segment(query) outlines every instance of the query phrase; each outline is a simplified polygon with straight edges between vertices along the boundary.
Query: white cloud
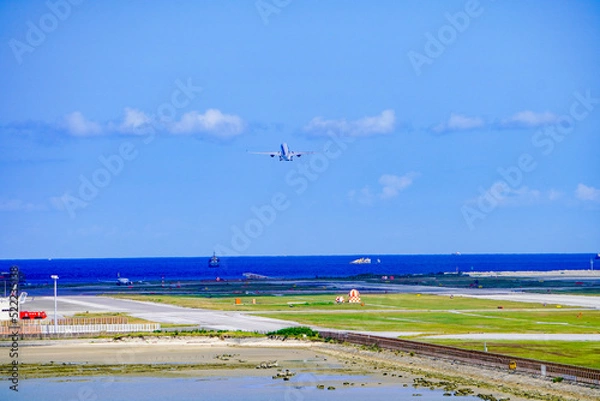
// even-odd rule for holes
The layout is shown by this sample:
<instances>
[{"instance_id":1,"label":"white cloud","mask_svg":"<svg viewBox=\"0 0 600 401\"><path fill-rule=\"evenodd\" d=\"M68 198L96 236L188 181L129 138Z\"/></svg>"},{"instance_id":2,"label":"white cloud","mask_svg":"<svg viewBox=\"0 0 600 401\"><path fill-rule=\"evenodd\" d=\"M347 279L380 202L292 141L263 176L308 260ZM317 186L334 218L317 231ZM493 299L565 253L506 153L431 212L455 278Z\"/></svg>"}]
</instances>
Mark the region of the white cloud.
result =
<instances>
[{"instance_id":1,"label":"white cloud","mask_svg":"<svg viewBox=\"0 0 600 401\"><path fill-rule=\"evenodd\" d=\"M520 206L533 204L539 202L545 198L540 190L533 189L523 186L523 187L516 189L511 188L507 191L498 199L499 205L510 206Z\"/></svg>"},{"instance_id":2,"label":"white cloud","mask_svg":"<svg viewBox=\"0 0 600 401\"><path fill-rule=\"evenodd\" d=\"M502 120L501 125L505 127L514 128L533 128L553 124L558 121L558 117L554 114L549 112L537 113L527 110L516 113L509 118Z\"/></svg>"},{"instance_id":3,"label":"white cloud","mask_svg":"<svg viewBox=\"0 0 600 401\"><path fill-rule=\"evenodd\" d=\"M389 174L383 174L378 181L381 187L380 192L374 193L368 185L359 190L351 190L348 195L351 201L355 201L364 205L371 205L376 199L385 200L393 199L398 196L400 192L411 186L415 178L419 177L419 173L411 172L401 176Z\"/></svg>"},{"instance_id":4,"label":"white cloud","mask_svg":"<svg viewBox=\"0 0 600 401\"><path fill-rule=\"evenodd\" d=\"M370 187L366 186L361 189L357 191L358 190L351 190L349 193L349 197L351 201L355 201L363 205L372 205L375 198L375 196L371 191Z\"/></svg>"},{"instance_id":5,"label":"white cloud","mask_svg":"<svg viewBox=\"0 0 600 401\"><path fill-rule=\"evenodd\" d=\"M69 134L75 136L92 136L96 135L101 134L102 130L101 126L97 123L86 119L81 112L75 111L65 116L63 124Z\"/></svg>"},{"instance_id":6,"label":"white cloud","mask_svg":"<svg viewBox=\"0 0 600 401\"><path fill-rule=\"evenodd\" d=\"M563 193L553 189L544 191L523 186L516 189L511 187L504 181L497 181L486 190L480 187L480 195L465 202L473 205L480 204L493 205L493 207L515 207L532 205L547 202L553 202L563 200Z\"/></svg>"},{"instance_id":7,"label":"white cloud","mask_svg":"<svg viewBox=\"0 0 600 401\"><path fill-rule=\"evenodd\" d=\"M88 137L103 134L119 134L144 135L156 128L153 124L152 117L139 109L126 107L122 120L112 121L102 124L86 119L84 115L78 111L66 115L60 125L69 135L80 137ZM244 121L239 116L223 113L217 109L209 109L202 113L194 111L183 114L179 121L161 124L166 132L172 134L202 134L222 138L230 138L241 134L245 127Z\"/></svg>"},{"instance_id":8,"label":"white cloud","mask_svg":"<svg viewBox=\"0 0 600 401\"><path fill-rule=\"evenodd\" d=\"M0 212L17 212L26 211L24 212L41 211L46 210L46 207L44 205L34 204L30 202L25 202L21 200L17 199L11 199L4 201L0 201Z\"/></svg>"},{"instance_id":9,"label":"white cloud","mask_svg":"<svg viewBox=\"0 0 600 401\"><path fill-rule=\"evenodd\" d=\"M562 193L559 191L552 189L548 192L548 199L551 201L553 201L561 199L563 197L563 193Z\"/></svg>"},{"instance_id":10,"label":"white cloud","mask_svg":"<svg viewBox=\"0 0 600 401\"><path fill-rule=\"evenodd\" d=\"M443 122L432 128L432 130L437 133L441 133L457 131L462 131L471 130L484 127L485 123L483 119L479 117L469 117L461 114L451 113L450 117L447 122Z\"/></svg>"},{"instance_id":11,"label":"white cloud","mask_svg":"<svg viewBox=\"0 0 600 401\"><path fill-rule=\"evenodd\" d=\"M304 128L304 130L314 135L326 135L330 130L340 135L355 137L363 137L390 133L394 130L395 124L395 111L388 109L383 111L377 116L366 117L352 121L348 121L344 119L332 120L326 120L321 117L314 117Z\"/></svg>"},{"instance_id":12,"label":"white cloud","mask_svg":"<svg viewBox=\"0 0 600 401\"><path fill-rule=\"evenodd\" d=\"M558 123L558 118L555 114L548 112L538 113L527 110L516 113L508 118L503 119L498 123L491 125L486 123L484 119L480 117L472 117L455 113L451 113L449 119L433 127L432 131L439 133L473 130L483 128L488 125L494 128L533 128Z\"/></svg>"},{"instance_id":13,"label":"white cloud","mask_svg":"<svg viewBox=\"0 0 600 401\"><path fill-rule=\"evenodd\" d=\"M585 201L600 202L600 189L599 189L579 183L577 187L575 194L577 199Z\"/></svg>"},{"instance_id":14,"label":"white cloud","mask_svg":"<svg viewBox=\"0 0 600 401\"><path fill-rule=\"evenodd\" d=\"M236 115L224 114L219 109L209 109L203 114L196 111L189 112L184 114L179 121L171 125L170 132L176 134L207 134L221 138L230 138L241 134L244 128L244 123L242 119Z\"/></svg>"},{"instance_id":15,"label":"white cloud","mask_svg":"<svg viewBox=\"0 0 600 401\"><path fill-rule=\"evenodd\" d=\"M402 176L398 176L389 174L385 174L381 176L379 180L379 184L382 185L382 190L379 196L382 199L391 199L397 196L403 190L407 188L412 184L414 180L419 174L412 172L406 174Z\"/></svg>"},{"instance_id":16,"label":"white cloud","mask_svg":"<svg viewBox=\"0 0 600 401\"><path fill-rule=\"evenodd\" d=\"M142 129L151 122L151 118L143 112L139 110L131 108L125 108L125 114L122 122L116 127L117 131L124 133L134 134L141 135L146 132Z\"/></svg>"}]
</instances>

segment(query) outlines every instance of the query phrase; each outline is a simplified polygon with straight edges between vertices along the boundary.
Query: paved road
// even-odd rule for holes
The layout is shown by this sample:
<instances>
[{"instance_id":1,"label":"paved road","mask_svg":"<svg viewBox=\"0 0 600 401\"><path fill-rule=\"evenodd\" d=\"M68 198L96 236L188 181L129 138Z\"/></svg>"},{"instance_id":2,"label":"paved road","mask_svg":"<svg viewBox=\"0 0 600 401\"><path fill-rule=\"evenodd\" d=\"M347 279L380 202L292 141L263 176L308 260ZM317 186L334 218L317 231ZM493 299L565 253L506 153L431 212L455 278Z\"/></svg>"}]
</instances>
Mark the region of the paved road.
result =
<instances>
[{"instance_id":1,"label":"paved road","mask_svg":"<svg viewBox=\"0 0 600 401\"><path fill-rule=\"evenodd\" d=\"M98 312L123 312L135 317L141 318L160 323L171 323L196 325L202 328L216 330L237 330L267 332L297 325L293 322L248 315L237 312L225 312L191 308L187 308L171 305L95 296L69 296L58 298L57 306L59 318L87 311L91 313ZM51 319L54 315L54 297L35 297L22 305L22 310L45 310Z\"/></svg>"},{"instance_id":2,"label":"paved road","mask_svg":"<svg viewBox=\"0 0 600 401\"><path fill-rule=\"evenodd\" d=\"M434 339L444 339L479 340L525 340L538 341L542 340L549 341L600 341L600 334L531 334L509 333L479 333L477 334L443 335L426 336L421 338Z\"/></svg>"},{"instance_id":3,"label":"paved road","mask_svg":"<svg viewBox=\"0 0 600 401\"><path fill-rule=\"evenodd\" d=\"M544 334L498 333L478 333L476 334L437 335L420 336L420 339L448 339L471 340L525 340L538 341L542 340L549 341L596 341L600 342L600 334ZM313 329L337 332L346 332L392 338L412 337L425 334L421 332L393 331L385 331L379 332L335 330L324 328L313 327Z\"/></svg>"},{"instance_id":4,"label":"paved road","mask_svg":"<svg viewBox=\"0 0 600 401\"><path fill-rule=\"evenodd\" d=\"M554 305L555 304L600 309L600 296L585 296L545 293L547 294L523 293L514 292L478 294L468 293L461 293L459 289L454 295L477 298L492 299L502 301L510 301L523 302Z\"/></svg>"}]
</instances>

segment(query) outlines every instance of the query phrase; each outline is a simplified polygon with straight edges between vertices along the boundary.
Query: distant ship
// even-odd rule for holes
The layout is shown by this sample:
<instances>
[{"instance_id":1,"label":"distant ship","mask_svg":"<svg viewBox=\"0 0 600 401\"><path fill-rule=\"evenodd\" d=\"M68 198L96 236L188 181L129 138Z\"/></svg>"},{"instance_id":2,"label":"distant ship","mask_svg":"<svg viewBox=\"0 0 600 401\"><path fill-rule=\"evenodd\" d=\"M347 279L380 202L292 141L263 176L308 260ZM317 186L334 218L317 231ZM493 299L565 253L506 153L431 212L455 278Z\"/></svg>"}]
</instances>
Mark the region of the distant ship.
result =
<instances>
[{"instance_id":1,"label":"distant ship","mask_svg":"<svg viewBox=\"0 0 600 401\"><path fill-rule=\"evenodd\" d=\"M369 258L363 258L356 259L350 262L350 264L371 264L371 259Z\"/></svg>"},{"instance_id":2,"label":"distant ship","mask_svg":"<svg viewBox=\"0 0 600 401\"><path fill-rule=\"evenodd\" d=\"M208 264L209 267L214 268L219 267L220 263L220 261L218 257L216 256L215 252L213 252L213 256L209 259Z\"/></svg>"},{"instance_id":3,"label":"distant ship","mask_svg":"<svg viewBox=\"0 0 600 401\"><path fill-rule=\"evenodd\" d=\"M262 275L253 273L243 273L243 275L246 279L251 280L262 280L267 279L270 277Z\"/></svg>"}]
</instances>

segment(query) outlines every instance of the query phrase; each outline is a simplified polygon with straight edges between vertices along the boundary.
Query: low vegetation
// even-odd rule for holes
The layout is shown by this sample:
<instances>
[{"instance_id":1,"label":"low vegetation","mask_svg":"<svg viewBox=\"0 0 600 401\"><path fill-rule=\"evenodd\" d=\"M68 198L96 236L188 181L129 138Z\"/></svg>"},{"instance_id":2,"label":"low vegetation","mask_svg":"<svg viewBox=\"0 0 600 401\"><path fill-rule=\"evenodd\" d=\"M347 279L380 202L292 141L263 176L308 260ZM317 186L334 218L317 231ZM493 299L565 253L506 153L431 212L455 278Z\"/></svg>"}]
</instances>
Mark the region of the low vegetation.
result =
<instances>
[{"instance_id":1,"label":"low vegetation","mask_svg":"<svg viewBox=\"0 0 600 401\"><path fill-rule=\"evenodd\" d=\"M483 350L484 341L467 341L434 339L429 336L449 334L492 333L566 334L600 334L600 310L574 308L558 305L498 301L455 296L455 297L412 293L408 294L362 294L362 304L335 303L335 294L304 294L280 296L267 295L255 296L209 298L201 296L135 295L126 298L165 303L190 307L232 311L244 311L267 317L291 321L306 325L344 330L379 331L404 333L403 338L449 345L463 348ZM581 342L569 341L491 341L486 343L489 352L493 352L566 364L600 368L600 362L594 356L600 354L600 343L592 341ZM298 334L291 331L280 335L294 337Z\"/></svg>"},{"instance_id":2,"label":"low vegetation","mask_svg":"<svg viewBox=\"0 0 600 401\"><path fill-rule=\"evenodd\" d=\"M97 313L83 312L81 313L77 313L68 317L77 318L90 318L88 319L97 318L106 318L119 317L127 319L127 323L132 324L137 324L154 323L154 322L144 319L131 316L125 313L119 312L99 312Z\"/></svg>"},{"instance_id":3,"label":"low vegetation","mask_svg":"<svg viewBox=\"0 0 600 401\"><path fill-rule=\"evenodd\" d=\"M260 315L285 320L292 320L301 324L345 330L408 332L421 336L449 334L493 333L563 334L600 334L600 311L592 310L586 310L580 314L580 310L569 310L535 311L511 310L494 311L476 310L463 312L451 310L443 311L430 311L426 311L380 312L367 311L359 313L317 313L311 312L287 313L272 313Z\"/></svg>"},{"instance_id":4,"label":"low vegetation","mask_svg":"<svg viewBox=\"0 0 600 401\"><path fill-rule=\"evenodd\" d=\"M600 355L600 343L592 341L550 341L546 340L542 341L501 341L497 340L489 341L441 340L430 340L426 342L473 350L484 351L485 349L489 352L547 361L571 365L588 367L596 369L600 369L600 360L597 356Z\"/></svg>"},{"instance_id":5,"label":"low vegetation","mask_svg":"<svg viewBox=\"0 0 600 401\"><path fill-rule=\"evenodd\" d=\"M548 307L540 304L528 304L516 302L501 302L492 300L457 297L453 297L450 304L449 297L425 294L369 294L363 299L364 303L350 304L337 304L335 300L336 294L306 294L278 296L274 295L252 296L254 295L221 297L217 298L200 295L121 295L113 297L150 302L163 303L186 307L228 311L266 312L285 311L295 312L299 310L314 311L349 311L353 310L363 312L370 309L378 311L393 310L416 310L420 311L445 310L451 309L456 310L485 309L493 310L501 306L507 309L544 309ZM343 291L338 295L346 295Z\"/></svg>"},{"instance_id":6,"label":"low vegetation","mask_svg":"<svg viewBox=\"0 0 600 401\"><path fill-rule=\"evenodd\" d=\"M282 329L268 333L266 334L269 336L283 337L288 338L288 337L299 338L319 338L319 332L315 331L308 327L304 327L291 327Z\"/></svg>"},{"instance_id":7,"label":"low vegetation","mask_svg":"<svg viewBox=\"0 0 600 401\"><path fill-rule=\"evenodd\" d=\"M234 331L230 330L216 330L194 329L187 329L157 330L151 333L141 333L127 334L112 336L115 340L144 339L151 337L180 337L193 336L208 337L231 338L263 337L265 337L265 334L238 330Z\"/></svg>"},{"instance_id":8,"label":"low vegetation","mask_svg":"<svg viewBox=\"0 0 600 401\"><path fill-rule=\"evenodd\" d=\"M43 364L20 364L19 374L24 378L66 377L89 376L117 376L137 374L142 374L146 375L154 373L156 374L165 375L165 371L169 374L174 374L178 372L201 370L232 369L229 365L220 363L186 364L95 364L56 363L51 362ZM238 363L235 368L241 368L252 369L254 365L247 363Z\"/></svg>"}]
</instances>

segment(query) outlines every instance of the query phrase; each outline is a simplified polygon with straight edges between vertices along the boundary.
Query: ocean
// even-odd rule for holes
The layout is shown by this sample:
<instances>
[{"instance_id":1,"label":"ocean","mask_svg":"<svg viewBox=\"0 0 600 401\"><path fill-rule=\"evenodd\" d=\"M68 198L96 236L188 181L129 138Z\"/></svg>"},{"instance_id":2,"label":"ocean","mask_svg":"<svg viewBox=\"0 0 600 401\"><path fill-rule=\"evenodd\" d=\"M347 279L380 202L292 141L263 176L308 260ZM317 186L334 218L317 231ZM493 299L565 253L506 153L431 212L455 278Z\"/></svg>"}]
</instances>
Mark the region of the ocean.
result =
<instances>
[{"instance_id":1,"label":"ocean","mask_svg":"<svg viewBox=\"0 0 600 401\"><path fill-rule=\"evenodd\" d=\"M33 285L51 283L50 275L59 275L61 285L72 284L95 283L105 281L114 282L118 274L133 281L165 281L213 280L217 277L226 280L244 279L243 273L253 273L275 279L299 279L306 278L347 277L362 274L391 275L420 274L445 272L496 271L511 271L584 270L590 268L590 260L595 258L596 254L473 254L449 255L345 255L323 256L221 257L220 267L208 268L209 256L203 257L69 259L0 260L0 272L9 272L11 266L16 265L25 276L26 283ZM371 264L353 264L349 262L362 257L371 258ZM600 260L596 260L599 269Z\"/></svg>"}]
</instances>

